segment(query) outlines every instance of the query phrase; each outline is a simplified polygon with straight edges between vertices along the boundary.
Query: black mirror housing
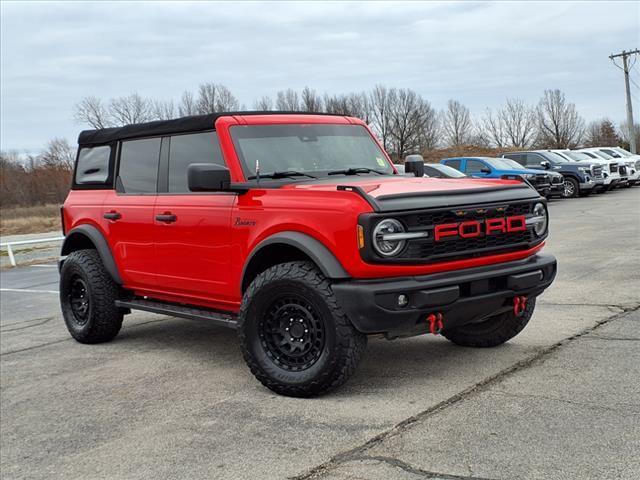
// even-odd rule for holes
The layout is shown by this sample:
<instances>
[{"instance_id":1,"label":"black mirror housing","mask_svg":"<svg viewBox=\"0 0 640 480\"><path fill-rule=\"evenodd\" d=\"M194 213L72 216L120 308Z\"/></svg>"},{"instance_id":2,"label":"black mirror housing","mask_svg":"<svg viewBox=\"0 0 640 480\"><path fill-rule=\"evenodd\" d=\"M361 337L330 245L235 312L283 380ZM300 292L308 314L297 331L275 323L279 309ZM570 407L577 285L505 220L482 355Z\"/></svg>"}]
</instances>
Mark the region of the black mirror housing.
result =
<instances>
[{"instance_id":1,"label":"black mirror housing","mask_svg":"<svg viewBox=\"0 0 640 480\"><path fill-rule=\"evenodd\" d=\"M549 169L550 167L550 163L547 161L543 161L539 164L545 169Z\"/></svg>"},{"instance_id":2,"label":"black mirror housing","mask_svg":"<svg viewBox=\"0 0 640 480\"><path fill-rule=\"evenodd\" d=\"M404 165L405 167L405 173L413 173L417 177L424 177L424 160L422 156L416 154L414 155L408 155L405 159Z\"/></svg>"},{"instance_id":3,"label":"black mirror housing","mask_svg":"<svg viewBox=\"0 0 640 480\"><path fill-rule=\"evenodd\" d=\"M195 163L189 165L187 170L188 184L189 190L193 192L202 192L229 191L231 188L231 179L229 169L220 165L208 163Z\"/></svg>"}]
</instances>

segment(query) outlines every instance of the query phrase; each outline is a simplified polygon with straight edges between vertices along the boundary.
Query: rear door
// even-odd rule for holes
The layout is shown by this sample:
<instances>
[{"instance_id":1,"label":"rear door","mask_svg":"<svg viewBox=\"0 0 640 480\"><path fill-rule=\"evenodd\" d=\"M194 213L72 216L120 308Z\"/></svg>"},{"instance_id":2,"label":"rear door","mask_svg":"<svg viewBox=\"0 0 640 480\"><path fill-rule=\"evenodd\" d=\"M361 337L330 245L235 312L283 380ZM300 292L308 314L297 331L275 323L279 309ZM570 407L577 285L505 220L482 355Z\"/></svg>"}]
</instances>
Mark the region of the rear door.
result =
<instances>
[{"instance_id":1,"label":"rear door","mask_svg":"<svg viewBox=\"0 0 640 480\"><path fill-rule=\"evenodd\" d=\"M156 282L155 271L155 256L153 238L154 230L153 211L156 199L159 160L161 147L161 137L124 141L119 144L116 180L116 190L109 192L102 207L102 225L107 234L107 238L126 287L144 289L155 287Z\"/></svg>"},{"instance_id":2,"label":"rear door","mask_svg":"<svg viewBox=\"0 0 640 480\"><path fill-rule=\"evenodd\" d=\"M214 163L225 166L216 133L211 131L164 137L160 182L160 188L154 212L155 246L157 257L157 273L158 287L166 293L189 300L205 300L215 308L226 309L231 305L231 298L237 296L237 292L231 292L229 279L231 260L231 212L237 195L230 192L190 192L187 183L187 170L190 163Z\"/></svg>"}]
</instances>

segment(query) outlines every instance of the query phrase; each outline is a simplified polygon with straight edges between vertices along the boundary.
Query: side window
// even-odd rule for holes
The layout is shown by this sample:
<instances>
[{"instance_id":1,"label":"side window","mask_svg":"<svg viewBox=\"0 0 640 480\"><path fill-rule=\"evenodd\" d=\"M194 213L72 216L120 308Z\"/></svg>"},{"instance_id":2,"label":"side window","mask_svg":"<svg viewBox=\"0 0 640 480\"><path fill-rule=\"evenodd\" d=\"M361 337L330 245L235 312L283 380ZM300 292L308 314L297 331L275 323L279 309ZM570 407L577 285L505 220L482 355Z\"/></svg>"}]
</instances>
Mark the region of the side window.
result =
<instances>
[{"instance_id":1,"label":"side window","mask_svg":"<svg viewBox=\"0 0 640 480\"><path fill-rule=\"evenodd\" d=\"M119 177L122 183L125 193L156 193L157 183L158 169L161 140L160 138L152 138L150 139L134 140L122 142L120 155L119 168Z\"/></svg>"},{"instance_id":2,"label":"side window","mask_svg":"<svg viewBox=\"0 0 640 480\"><path fill-rule=\"evenodd\" d=\"M459 170L460 170L461 164L461 160L457 160L450 160L446 162L446 165L456 169Z\"/></svg>"},{"instance_id":3,"label":"side window","mask_svg":"<svg viewBox=\"0 0 640 480\"><path fill-rule=\"evenodd\" d=\"M533 153L529 153L526 157L526 165L529 166L540 167L542 162L546 160L541 156L541 155Z\"/></svg>"},{"instance_id":4,"label":"side window","mask_svg":"<svg viewBox=\"0 0 640 480\"><path fill-rule=\"evenodd\" d=\"M78 155L78 159L76 167L75 180L76 184L105 184L109 177L109 167L111 151L111 146L100 146L91 148L81 148Z\"/></svg>"},{"instance_id":5,"label":"side window","mask_svg":"<svg viewBox=\"0 0 640 480\"><path fill-rule=\"evenodd\" d=\"M503 157L506 158L511 159L517 162L522 165L526 165L526 159L524 154L504 154Z\"/></svg>"},{"instance_id":6,"label":"side window","mask_svg":"<svg viewBox=\"0 0 640 480\"><path fill-rule=\"evenodd\" d=\"M220 165L225 165L221 150L219 144L216 132L204 132L194 134L180 135L172 136L170 140L169 169L168 176L168 192L173 193L180 193L189 192L187 178L187 172L189 164L196 163L214 163Z\"/></svg>"},{"instance_id":7,"label":"side window","mask_svg":"<svg viewBox=\"0 0 640 480\"><path fill-rule=\"evenodd\" d=\"M475 160L467 160L465 169L465 173L479 173L484 169L488 169L488 167L483 163L479 161Z\"/></svg>"}]
</instances>

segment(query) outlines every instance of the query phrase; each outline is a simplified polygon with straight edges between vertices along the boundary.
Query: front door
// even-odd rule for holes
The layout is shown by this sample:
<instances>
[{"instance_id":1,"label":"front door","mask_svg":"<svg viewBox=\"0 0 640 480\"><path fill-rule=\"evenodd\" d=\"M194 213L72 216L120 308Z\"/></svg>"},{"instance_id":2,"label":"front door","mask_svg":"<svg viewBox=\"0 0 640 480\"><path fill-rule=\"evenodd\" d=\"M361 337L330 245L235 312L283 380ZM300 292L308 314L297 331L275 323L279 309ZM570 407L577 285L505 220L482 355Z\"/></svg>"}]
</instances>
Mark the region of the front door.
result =
<instances>
[{"instance_id":1,"label":"front door","mask_svg":"<svg viewBox=\"0 0 640 480\"><path fill-rule=\"evenodd\" d=\"M212 131L165 137L168 147L168 154L162 158L160 191L154 209L156 268L158 288L172 296L178 296L186 302L200 301L216 308L225 309L233 307L231 299L235 291L231 292L229 279L231 262L231 213L237 195L229 192L195 193L189 191L187 183L187 170L190 163L208 163L225 164L218 144L216 133Z\"/></svg>"}]
</instances>

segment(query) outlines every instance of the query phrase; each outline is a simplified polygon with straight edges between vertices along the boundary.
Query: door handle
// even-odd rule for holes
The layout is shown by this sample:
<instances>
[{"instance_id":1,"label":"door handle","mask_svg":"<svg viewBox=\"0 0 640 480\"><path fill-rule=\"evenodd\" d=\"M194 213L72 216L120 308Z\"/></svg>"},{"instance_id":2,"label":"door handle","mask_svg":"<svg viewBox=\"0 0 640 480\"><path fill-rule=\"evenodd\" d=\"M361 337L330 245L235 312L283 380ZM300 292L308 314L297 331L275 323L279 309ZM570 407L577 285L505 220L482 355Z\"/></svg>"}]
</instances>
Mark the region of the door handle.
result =
<instances>
[{"instance_id":1,"label":"door handle","mask_svg":"<svg viewBox=\"0 0 640 480\"><path fill-rule=\"evenodd\" d=\"M108 212L103 214L103 218L114 221L120 219L122 215L118 212L112 211L113 212Z\"/></svg>"},{"instance_id":2,"label":"door handle","mask_svg":"<svg viewBox=\"0 0 640 480\"><path fill-rule=\"evenodd\" d=\"M176 221L177 220L177 216L173 214L169 213L164 213L166 214L162 214L156 215L155 219L158 221L166 223L172 223Z\"/></svg>"}]
</instances>

